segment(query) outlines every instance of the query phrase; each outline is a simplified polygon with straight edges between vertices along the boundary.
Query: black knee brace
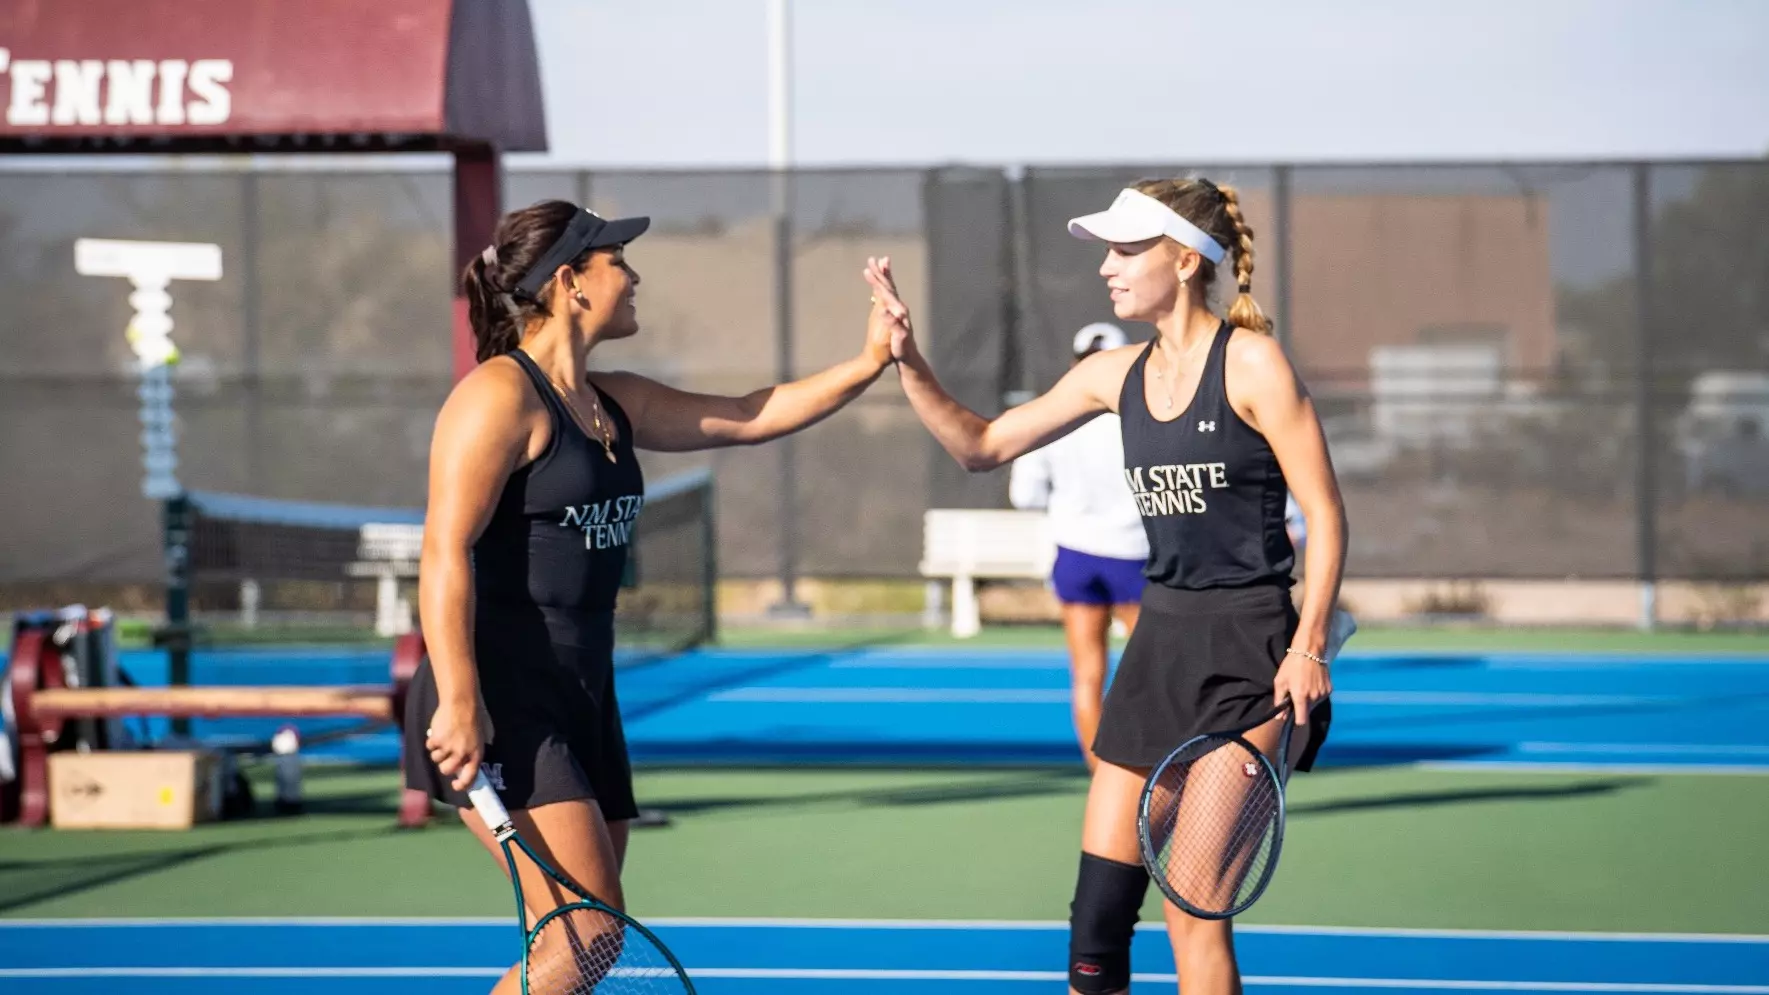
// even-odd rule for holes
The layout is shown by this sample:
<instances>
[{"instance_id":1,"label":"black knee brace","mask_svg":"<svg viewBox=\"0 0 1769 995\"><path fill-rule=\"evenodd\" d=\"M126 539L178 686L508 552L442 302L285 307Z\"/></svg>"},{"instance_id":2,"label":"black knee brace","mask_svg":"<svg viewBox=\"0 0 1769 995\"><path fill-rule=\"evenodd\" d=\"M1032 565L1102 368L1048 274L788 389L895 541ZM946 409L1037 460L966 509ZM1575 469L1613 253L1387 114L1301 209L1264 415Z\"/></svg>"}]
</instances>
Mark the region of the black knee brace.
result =
<instances>
[{"instance_id":1,"label":"black knee brace","mask_svg":"<svg viewBox=\"0 0 1769 995\"><path fill-rule=\"evenodd\" d=\"M1126 990L1131 982L1130 952L1133 935L1150 878L1142 863L1126 864L1083 852L1074 897L1071 905L1069 965L1070 986L1088 995L1105 995Z\"/></svg>"}]
</instances>

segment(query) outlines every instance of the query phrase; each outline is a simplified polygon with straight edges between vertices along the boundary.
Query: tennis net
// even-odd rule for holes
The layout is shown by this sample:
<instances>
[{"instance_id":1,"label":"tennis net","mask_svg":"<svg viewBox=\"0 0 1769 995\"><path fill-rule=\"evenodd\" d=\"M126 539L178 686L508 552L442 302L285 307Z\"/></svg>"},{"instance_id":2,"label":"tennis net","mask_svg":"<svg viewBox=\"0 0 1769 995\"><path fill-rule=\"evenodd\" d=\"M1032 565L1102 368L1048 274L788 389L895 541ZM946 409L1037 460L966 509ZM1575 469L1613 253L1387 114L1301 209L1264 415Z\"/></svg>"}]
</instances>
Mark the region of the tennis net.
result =
<instances>
[{"instance_id":1,"label":"tennis net","mask_svg":"<svg viewBox=\"0 0 1769 995\"><path fill-rule=\"evenodd\" d=\"M351 643L387 640L411 630L415 624L416 584L424 518L422 508L369 507L198 491L187 493L186 534L185 558L191 635L206 645L276 642ZM617 647L623 661L678 652L712 639L716 631L713 478L709 471L693 471L658 481L647 488L646 503L635 530L616 619Z\"/></svg>"}]
</instances>

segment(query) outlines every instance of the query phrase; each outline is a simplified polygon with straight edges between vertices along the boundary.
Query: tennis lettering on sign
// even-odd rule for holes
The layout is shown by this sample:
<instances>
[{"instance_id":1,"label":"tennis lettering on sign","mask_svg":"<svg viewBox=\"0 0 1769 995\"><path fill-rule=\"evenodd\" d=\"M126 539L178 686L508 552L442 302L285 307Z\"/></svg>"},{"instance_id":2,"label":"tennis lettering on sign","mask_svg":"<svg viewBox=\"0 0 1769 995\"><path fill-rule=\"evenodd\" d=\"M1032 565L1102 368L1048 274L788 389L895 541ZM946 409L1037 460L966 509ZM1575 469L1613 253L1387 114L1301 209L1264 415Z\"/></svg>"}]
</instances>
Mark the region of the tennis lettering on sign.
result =
<instances>
[{"instance_id":1,"label":"tennis lettering on sign","mask_svg":"<svg viewBox=\"0 0 1769 995\"><path fill-rule=\"evenodd\" d=\"M6 123L16 126L129 125L223 125L232 115L232 95L228 85L234 77L234 63L227 59L30 59L0 47L0 88L5 88L4 100Z\"/></svg>"}]
</instances>

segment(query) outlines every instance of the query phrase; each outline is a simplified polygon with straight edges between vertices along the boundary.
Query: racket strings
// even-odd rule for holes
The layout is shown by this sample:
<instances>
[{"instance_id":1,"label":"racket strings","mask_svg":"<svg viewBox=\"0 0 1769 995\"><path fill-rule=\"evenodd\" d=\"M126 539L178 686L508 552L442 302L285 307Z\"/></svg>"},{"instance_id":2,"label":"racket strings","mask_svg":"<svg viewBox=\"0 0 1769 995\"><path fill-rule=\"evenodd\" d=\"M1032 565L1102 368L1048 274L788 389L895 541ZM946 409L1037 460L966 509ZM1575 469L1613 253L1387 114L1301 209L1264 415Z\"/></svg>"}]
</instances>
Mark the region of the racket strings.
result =
<instances>
[{"instance_id":1,"label":"racket strings","mask_svg":"<svg viewBox=\"0 0 1769 995\"><path fill-rule=\"evenodd\" d=\"M529 948L527 968L527 991L532 995L586 995L590 993L678 995L687 989L669 959L645 933L618 917L589 906L574 906L553 917L539 930Z\"/></svg>"},{"instance_id":2,"label":"racket strings","mask_svg":"<svg viewBox=\"0 0 1769 995\"><path fill-rule=\"evenodd\" d=\"M1156 870L1167 886L1163 890L1189 911L1210 915L1229 915L1242 908L1262 889L1271 869L1281 806L1279 789L1260 757L1238 741L1213 741L1174 759L1158 773L1150 795L1149 816L1150 842Z\"/></svg>"}]
</instances>

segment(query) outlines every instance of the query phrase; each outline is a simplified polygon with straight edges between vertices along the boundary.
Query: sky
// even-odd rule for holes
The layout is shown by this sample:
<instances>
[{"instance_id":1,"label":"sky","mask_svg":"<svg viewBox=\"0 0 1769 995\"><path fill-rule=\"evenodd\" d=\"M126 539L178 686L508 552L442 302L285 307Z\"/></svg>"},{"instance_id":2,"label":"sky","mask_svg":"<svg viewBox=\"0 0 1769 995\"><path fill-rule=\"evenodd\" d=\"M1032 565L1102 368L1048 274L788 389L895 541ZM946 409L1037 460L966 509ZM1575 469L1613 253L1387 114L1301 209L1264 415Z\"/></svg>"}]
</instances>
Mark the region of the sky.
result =
<instances>
[{"instance_id":1,"label":"sky","mask_svg":"<svg viewBox=\"0 0 1769 995\"><path fill-rule=\"evenodd\" d=\"M972 163L1004 166L1120 162L1369 161L1757 157L1769 153L1769 2L1760 0L1354 0L1238 0L1208 4L1179 0L792 0L793 161L810 166ZM529 0L540 54L552 152L512 159L609 168L764 166L768 158L767 0Z\"/></svg>"}]
</instances>

